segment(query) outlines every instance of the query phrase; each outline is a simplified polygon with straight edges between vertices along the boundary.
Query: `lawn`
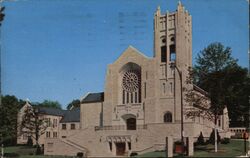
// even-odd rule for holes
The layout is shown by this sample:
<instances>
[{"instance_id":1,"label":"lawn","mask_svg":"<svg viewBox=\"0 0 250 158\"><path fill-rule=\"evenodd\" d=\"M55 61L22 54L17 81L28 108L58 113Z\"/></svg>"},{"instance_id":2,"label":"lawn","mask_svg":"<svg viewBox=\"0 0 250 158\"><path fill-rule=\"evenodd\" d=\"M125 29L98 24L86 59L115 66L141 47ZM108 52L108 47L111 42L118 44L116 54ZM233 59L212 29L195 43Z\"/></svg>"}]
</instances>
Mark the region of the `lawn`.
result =
<instances>
[{"instance_id":1,"label":"lawn","mask_svg":"<svg viewBox=\"0 0 250 158\"><path fill-rule=\"evenodd\" d=\"M208 144L210 145L202 146L198 146L198 150L197 147L194 152L194 157L234 157L242 155L244 155L244 141L239 139L231 139L229 144L219 144L217 153L214 152L214 145ZM141 157L165 157L165 152L161 151L163 152L155 151L157 152L151 152L136 156L136 157L140 158ZM249 151L249 142L247 142L247 145ZM174 157L178 157L176 154Z\"/></svg>"},{"instance_id":2,"label":"lawn","mask_svg":"<svg viewBox=\"0 0 250 158\"><path fill-rule=\"evenodd\" d=\"M5 157L18 158L71 158L73 157L59 156L50 156L38 155L34 155L36 149L34 148L29 147L25 146L14 146L12 147L8 147L4 148Z\"/></svg>"},{"instance_id":3,"label":"lawn","mask_svg":"<svg viewBox=\"0 0 250 158\"><path fill-rule=\"evenodd\" d=\"M232 139L229 144L220 144L218 148L218 152L216 154L214 151L214 145L207 145L205 149L206 150L197 150L194 152L194 156L197 157L234 157L242 155L244 155L244 141L241 139ZM247 142L247 149L249 146L249 142Z\"/></svg>"}]
</instances>

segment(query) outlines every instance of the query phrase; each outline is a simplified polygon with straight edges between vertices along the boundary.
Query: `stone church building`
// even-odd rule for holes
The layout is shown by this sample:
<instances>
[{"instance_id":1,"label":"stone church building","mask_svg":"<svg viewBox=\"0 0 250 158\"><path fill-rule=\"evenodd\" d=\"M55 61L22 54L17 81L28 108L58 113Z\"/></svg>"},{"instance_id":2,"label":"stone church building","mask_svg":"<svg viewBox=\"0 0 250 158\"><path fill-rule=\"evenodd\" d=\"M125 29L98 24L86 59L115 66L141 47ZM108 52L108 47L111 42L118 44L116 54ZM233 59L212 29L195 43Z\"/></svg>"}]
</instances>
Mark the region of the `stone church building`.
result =
<instances>
[{"instance_id":1,"label":"stone church building","mask_svg":"<svg viewBox=\"0 0 250 158\"><path fill-rule=\"evenodd\" d=\"M171 137L173 142L181 139L181 127L182 114L181 103L183 100L183 111L185 111L186 106L183 92L180 90L185 87L193 88L203 95L204 91L195 85L187 85L185 81L188 75L188 68L192 66L192 17L180 2L176 11L162 14L159 7L154 15L154 46L153 57L148 57L131 45L123 52L119 58L107 67L105 89L103 93L88 93L81 99L79 128L75 130L68 130L65 133L65 126L61 122L59 128L59 133L57 138L46 138L44 146L46 155L75 155L81 151L84 155L96 157L101 156L109 157L122 156L127 156L134 151L139 154L157 150L164 150L166 147L166 137ZM191 119L183 115L183 137L191 137L195 142L201 131L205 137L209 137L213 127L214 123L202 117ZM228 131L228 120L227 111L224 109L224 114L220 117L219 130L222 134ZM175 67L169 66L174 64Z\"/></svg>"}]
</instances>

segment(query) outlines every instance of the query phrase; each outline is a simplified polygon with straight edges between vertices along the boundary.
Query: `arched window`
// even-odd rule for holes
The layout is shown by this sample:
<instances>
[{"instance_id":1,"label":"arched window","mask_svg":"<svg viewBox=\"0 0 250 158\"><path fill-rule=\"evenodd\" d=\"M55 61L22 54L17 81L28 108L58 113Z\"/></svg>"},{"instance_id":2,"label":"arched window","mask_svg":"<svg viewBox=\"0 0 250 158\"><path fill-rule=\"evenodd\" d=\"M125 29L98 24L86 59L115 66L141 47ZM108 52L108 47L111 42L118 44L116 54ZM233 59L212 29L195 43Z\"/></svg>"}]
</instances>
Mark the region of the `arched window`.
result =
<instances>
[{"instance_id":1,"label":"arched window","mask_svg":"<svg viewBox=\"0 0 250 158\"><path fill-rule=\"evenodd\" d=\"M172 122L172 113L170 112L168 112L164 114L164 122L167 123Z\"/></svg>"},{"instance_id":2,"label":"arched window","mask_svg":"<svg viewBox=\"0 0 250 158\"><path fill-rule=\"evenodd\" d=\"M127 130L136 130L136 118L130 118L126 120L127 128Z\"/></svg>"},{"instance_id":3,"label":"arched window","mask_svg":"<svg viewBox=\"0 0 250 158\"><path fill-rule=\"evenodd\" d=\"M138 65L134 63L128 63L122 67L120 71L121 77L121 82L120 80L121 86L122 97L121 95L122 100L121 103L124 104L128 104L133 103L131 104L137 103L141 103L141 67Z\"/></svg>"}]
</instances>

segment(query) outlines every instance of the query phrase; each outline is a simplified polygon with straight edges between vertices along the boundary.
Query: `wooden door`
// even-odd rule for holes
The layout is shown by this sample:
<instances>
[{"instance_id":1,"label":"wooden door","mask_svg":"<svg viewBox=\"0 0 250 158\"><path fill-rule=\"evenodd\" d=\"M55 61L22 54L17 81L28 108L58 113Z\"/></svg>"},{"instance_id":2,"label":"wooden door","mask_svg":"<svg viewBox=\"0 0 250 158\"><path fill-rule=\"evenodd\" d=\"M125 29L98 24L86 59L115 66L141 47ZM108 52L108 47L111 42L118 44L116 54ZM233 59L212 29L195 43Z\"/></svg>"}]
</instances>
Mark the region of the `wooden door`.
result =
<instances>
[{"instance_id":1,"label":"wooden door","mask_svg":"<svg viewBox=\"0 0 250 158\"><path fill-rule=\"evenodd\" d=\"M121 156L125 154L126 147L125 142L120 142L122 143L116 143L116 154L117 156Z\"/></svg>"}]
</instances>

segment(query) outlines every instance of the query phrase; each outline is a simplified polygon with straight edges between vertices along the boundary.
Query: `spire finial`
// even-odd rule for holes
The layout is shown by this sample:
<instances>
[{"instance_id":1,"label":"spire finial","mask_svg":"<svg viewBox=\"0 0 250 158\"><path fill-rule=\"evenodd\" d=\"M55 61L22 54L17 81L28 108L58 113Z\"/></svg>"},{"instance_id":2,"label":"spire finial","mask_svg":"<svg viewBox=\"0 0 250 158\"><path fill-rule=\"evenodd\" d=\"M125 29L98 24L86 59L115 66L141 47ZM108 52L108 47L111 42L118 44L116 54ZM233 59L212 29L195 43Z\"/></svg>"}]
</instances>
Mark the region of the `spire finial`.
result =
<instances>
[{"instance_id":1,"label":"spire finial","mask_svg":"<svg viewBox=\"0 0 250 158\"><path fill-rule=\"evenodd\" d=\"M160 6L158 6L157 9L157 11L160 11Z\"/></svg>"},{"instance_id":2,"label":"spire finial","mask_svg":"<svg viewBox=\"0 0 250 158\"><path fill-rule=\"evenodd\" d=\"M178 5L182 5L180 0L178 1Z\"/></svg>"}]
</instances>

